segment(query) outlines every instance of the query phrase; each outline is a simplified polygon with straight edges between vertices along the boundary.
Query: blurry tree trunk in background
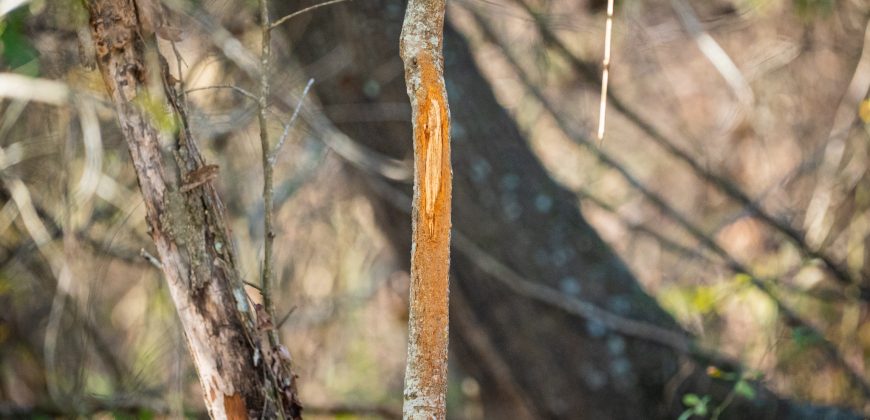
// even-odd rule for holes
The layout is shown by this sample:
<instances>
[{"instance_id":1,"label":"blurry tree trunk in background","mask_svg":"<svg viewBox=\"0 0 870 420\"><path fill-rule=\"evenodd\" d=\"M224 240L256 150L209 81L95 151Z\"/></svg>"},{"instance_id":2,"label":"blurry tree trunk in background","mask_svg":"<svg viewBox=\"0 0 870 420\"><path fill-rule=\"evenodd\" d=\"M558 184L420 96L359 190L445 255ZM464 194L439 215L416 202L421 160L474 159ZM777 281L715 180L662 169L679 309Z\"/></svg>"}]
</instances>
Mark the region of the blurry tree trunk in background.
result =
<instances>
[{"instance_id":1,"label":"blurry tree trunk in background","mask_svg":"<svg viewBox=\"0 0 870 420\"><path fill-rule=\"evenodd\" d=\"M442 46L445 0L411 0L408 4L401 35L400 50L405 70L405 82L412 109L414 161L414 193L412 205L412 251L410 267L411 272L408 357L405 375L403 416L407 419L446 419L448 336L448 304L451 213L451 188L449 108L444 84Z\"/></svg>"},{"instance_id":2,"label":"blurry tree trunk in background","mask_svg":"<svg viewBox=\"0 0 870 420\"><path fill-rule=\"evenodd\" d=\"M223 206L211 182L216 167L206 165L189 133L183 109L179 106L173 82L161 57L146 53L146 48L156 51L155 35L139 19L148 12L137 11L133 0L89 0L87 4L99 67L116 112L122 132L129 148L146 208L148 225L159 254L163 272L180 319L201 383L207 408L212 418L231 419L274 417L276 412L270 380L285 386L280 391L283 411L291 418L298 418L300 408L296 402L293 380L284 381L265 366L243 286L238 276L232 242L225 224ZM173 150L175 164L164 164L160 142L160 130L177 130L177 139ZM174 127L158 114L165 112L161 89L169 99Z\"/></svg>"},{"instance_id":3,"label":"blurry tree trunk in background","mask_svg":"<svg viewBox=\"0 0 870 420\"><path fill-rule=\"evenodd\" d=\"M601 322L575 316L527 295L509 289L483 269L479 258L471 258L454 245L452 257L451 324L454 359L479 382L486 418L677 418L684 409L680 401L685 394L710 395L716 405L727 399L735 383L707 376L705 363L675 349L608 328ZM465 238L526 279L628 318L685 335L676 322L647 295L627 268L579 214L575 196L552 180L529 148L514 121L498 103L485 79L478 72L466 42L447 24L444 37L445 76L453 114L452 127L455 204L453 208L454 236ZM325 107L357 105L362 115L379 103L406 102L396 47L404 5L400 0L353 2L304 17L292 42L301 61L322 70L325 61L332 65L329 78L318 77L317 92ZM412 156L407 117L391 119L364 118L339 124L341 129L366 147L397 158ZM817 418L837 409L813 407L781 399L762 388L752 401L736 396L720 418ZM380 224L400 255L407 255L412 247L407 234L410 219L383 195L383 181L370 174L360 178L379 211ZM408 185L391 184L408 194Z\"/></svg>"}]
</instances>

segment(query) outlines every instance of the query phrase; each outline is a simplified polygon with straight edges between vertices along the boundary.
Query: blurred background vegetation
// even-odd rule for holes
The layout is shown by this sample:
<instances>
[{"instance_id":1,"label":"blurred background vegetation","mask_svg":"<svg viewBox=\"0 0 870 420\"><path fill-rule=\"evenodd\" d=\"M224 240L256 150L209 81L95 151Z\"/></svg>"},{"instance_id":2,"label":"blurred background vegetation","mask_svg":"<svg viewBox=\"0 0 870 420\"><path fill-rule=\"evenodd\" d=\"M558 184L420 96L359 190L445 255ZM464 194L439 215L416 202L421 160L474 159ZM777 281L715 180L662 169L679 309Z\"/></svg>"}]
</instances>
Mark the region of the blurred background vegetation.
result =
<instances>
[{"instance_id":1,"label":"blurred background vegetation","mask_svg":"<svg viewBox=\"0 0 870 420\"><path fill-rule=\"evenodd\" d=\"M870 4L862 0L617 1L607 138L584 147L572 133L592 133L597 120L599 63L603 45L603 1L457 0L448 5L449 20L469 44L476 64L552 178L576 195L574 205L628 266L643 288L706 348L740 361L746 370L741 374L787 398L870 413L870 400L848 371L867 382L870 342L866 288L870 288L870 101ZM154 254L128 153L88 48L87 16L77 0L0 1L0 70L64 83L79 99L60 107L16 97L0 100L0 415L28 415L202 416L200 388L160 272L145 256ZM280 328L300 377L301 400L312 417L393 417L400 407L406 338L408 255L385 235L383 215L355 183L344 156L323 140L326 131L377 121L409 121L407 102L377 100L383 80L402 80L392 65L365 81L337 79L354 55L340 48L323 51L317 61L294 55L315 14L342 13L348 2L296 17L275 41L277 60L271 79L276 92L297 101L307 81L354 84L372 100L347 104L311 95L304 106L310 116L295 128L276 168L278 312L287 316ZM221 167L217 183L230 214L244 279L256 283L262 256L262 181L255 104L223 84L255 90L228 48L219 48L206 22L221 26L248 51L258 51L259 32L253 0L166 1L168 25L181 30L175 43L187 92L191 122L207 160ZM455 418L483 418L480 383L460 367L451 368L450 411ZM797 241L733 197L734 185L767 214L799 233ZM559 291L572 296L588 285L583 272L558 280ZM769 288L815 330L794 322L758 285ZM273 128L277 133L293 108L277 106ZM682 399L686 411L703 403L705 394L685 394ZM550 209L552 196L529 195L535 209ZM684 158L669 151L657 137L687 153ZM523 232L509 215L503 229ZM841 269L841 279L826 266L826 257ZM755 390L735 387L740 396L752 399ZM522 174L501 183L524 183ZM293 11L316 3L283 6ZM817 344L825 338L837 353ZM379 36L379 27L360 37Z\"/></svg>"}]
</instances>

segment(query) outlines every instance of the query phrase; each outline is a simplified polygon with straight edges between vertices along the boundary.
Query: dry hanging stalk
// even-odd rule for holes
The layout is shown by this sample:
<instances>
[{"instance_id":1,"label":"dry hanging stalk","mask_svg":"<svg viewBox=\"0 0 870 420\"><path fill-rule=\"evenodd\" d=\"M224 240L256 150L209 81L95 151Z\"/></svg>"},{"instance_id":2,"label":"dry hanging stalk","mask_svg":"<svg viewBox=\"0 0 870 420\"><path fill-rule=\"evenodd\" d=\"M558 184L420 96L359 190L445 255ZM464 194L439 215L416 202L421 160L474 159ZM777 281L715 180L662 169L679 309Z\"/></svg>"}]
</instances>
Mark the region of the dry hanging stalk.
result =
<instances>
[{"instance_id":1,"label":"dry hanging stalk","mask_svg":"<svg viewBox=\"0 0 870 420\"><path fill-rule=\"evenodd\" d=\"M605 37L604 56L602 62L602 74L599 119L597 135L599 142L602 142L605 134L605 121L607 98L607 93L609 78L610 59L612 35L612 23L614 4L614 0L608 0L605 30Z\"/></svg>"},{"instance_id":2,"label":"dry hanging stalk","mask_svg":"<svg viewBox=\"0 0 870 420\"><path fill-rule=\"evenodd\" d=\"M451 178L449 131L449 111L443 75L443 61L442 52L445 0L409 0L400 40L400 53L404 63L406 84L412 108L413 137L415 154L411 271L408 360L406 365L403 416L407 419L444 419L446 415L448 325L448 284L451 214Z\"/></svg>"}]
</instances>

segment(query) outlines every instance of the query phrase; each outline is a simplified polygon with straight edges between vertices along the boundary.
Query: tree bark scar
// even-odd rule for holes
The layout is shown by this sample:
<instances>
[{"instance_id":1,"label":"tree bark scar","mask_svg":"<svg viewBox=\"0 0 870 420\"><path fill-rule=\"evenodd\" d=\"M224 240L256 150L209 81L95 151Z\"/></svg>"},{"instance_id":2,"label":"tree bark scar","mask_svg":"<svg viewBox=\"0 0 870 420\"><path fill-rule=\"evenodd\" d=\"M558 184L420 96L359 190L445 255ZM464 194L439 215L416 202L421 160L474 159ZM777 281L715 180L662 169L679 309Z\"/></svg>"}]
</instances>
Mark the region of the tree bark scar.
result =
<instances>
[{"instance_id":1,"label":"tree bark scar","mask_svg":"<svg viewBox=\"0 0 870 420\"><path fill-rule=\"evenodd\" d=\"M405 67L405 80L412 108L414 157L414 196L412 208L412 240L408 359L406 367L403 411L405 420L442 420L446 418L446 394L447 386L449 273L452 175L450 167L450 116L445 85L442 75L443 61L441 49L445 0L409 0L401 37L400 53Z\"/></svg>"},{"instance_id":2,"label":"tree bark scar","mask_svg":"<svg viewBox=\"0 0 870 420\"><path fill-rule=\"evenodd\" d=\"M435 213L435 205L441 187L440 183L441 179L443 139L441 133L441 109L438 103L435 99L430 99L430 105L427 111L427 123L425 129L425 134L427 142L424 170L425 181L424 194L425 211L430 235L434 233Z\"/></svg>"},{"instance_id":3,"label":"tree bark scar","mask_svg":"<svg viewBox=\"0 0 870 420\"><path fill-rule=\"evenodd\" d=\"M424 54L417 59L420 71L420 88L418 92L417 101L420 109L417 118L417 131L416 135L419 149L423 151L422 161L418 162L422 170L420 174L420 192L422 200L420 211L423 217L426 235L430 239L436 236L436 230L441 226L439 214L450 209L441 208L439 200L445 189L445 183L450 183L449 165L449 114L446 106L442 85L440 81L439 73L433 60Z\"/></svg>"}]
</instances>

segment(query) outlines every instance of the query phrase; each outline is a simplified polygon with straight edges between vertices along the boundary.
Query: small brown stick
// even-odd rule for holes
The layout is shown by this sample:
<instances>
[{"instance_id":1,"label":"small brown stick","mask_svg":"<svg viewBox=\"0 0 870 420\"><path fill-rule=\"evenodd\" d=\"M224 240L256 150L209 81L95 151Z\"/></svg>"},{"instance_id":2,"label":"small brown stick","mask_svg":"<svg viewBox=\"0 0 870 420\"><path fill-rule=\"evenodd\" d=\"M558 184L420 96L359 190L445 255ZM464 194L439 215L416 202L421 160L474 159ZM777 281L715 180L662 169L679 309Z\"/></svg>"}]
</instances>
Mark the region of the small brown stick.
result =
<instances>
[{"instance_id":1,"label":"small brown stick","mask_svg":"<svg viewBox=\"0 0 870 420\"><path fill-rule=\"evenodd\" d=\"M349 0L330 0L322 3L317 4L313 5L292 13L281 18L272 23L268 26L268 30L274 29L282 24L287 21L295 17L319 8L346 1Z\"/></svg>"}]
</instances>

